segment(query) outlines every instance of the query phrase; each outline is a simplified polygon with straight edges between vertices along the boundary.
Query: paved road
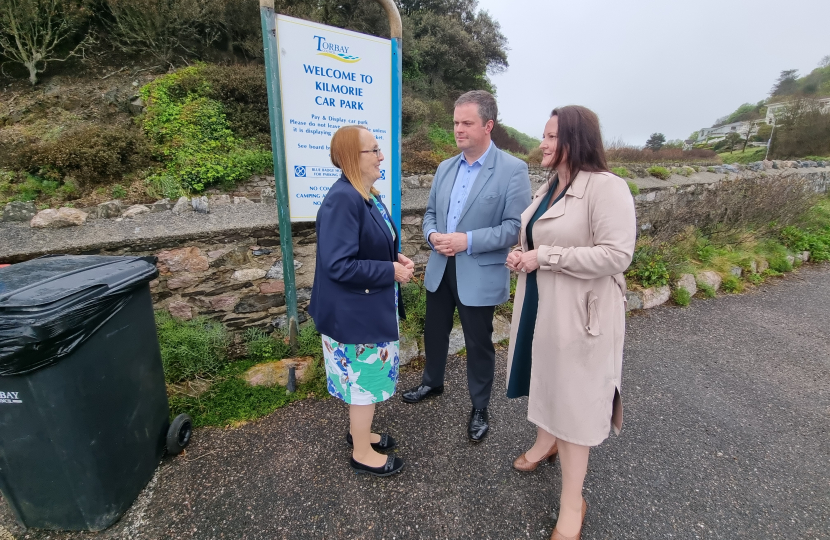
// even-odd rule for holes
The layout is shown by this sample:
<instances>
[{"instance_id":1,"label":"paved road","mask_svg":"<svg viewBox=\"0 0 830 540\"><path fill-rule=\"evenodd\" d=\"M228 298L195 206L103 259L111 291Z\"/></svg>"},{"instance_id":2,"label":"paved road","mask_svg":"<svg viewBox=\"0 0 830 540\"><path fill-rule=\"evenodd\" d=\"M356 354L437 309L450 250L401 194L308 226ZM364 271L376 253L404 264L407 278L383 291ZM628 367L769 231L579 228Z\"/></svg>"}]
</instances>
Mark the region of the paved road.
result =
<instances>
[{"instance_id":1,"label":"paved road","mask_svg":"<svg viewBox=\"0 0 830 540\"><path fill-rule=\"evenodd\" d=\"M687 309L663 307L629 319L624 376L625 425L621 437L612 437L592 453L585 495L589 505L583 539L828 539L830 531L830 265L810 268L748 294L695 302ZM346 427L346 406L334 400L301 402L258 422L231 430L209 429L199 431L186 456L165 461L151 485L128 514L113 528L98 535L22 531L13 524L7 507L0 502L0 538L4 538L3 526L17 539L291 539L548 538L555 522L560 476L558 465L547 465L527 475L512 470L509 463L531 443L534 430L525 420L526 400L507 401L499 391L492 404L493 433L480 447L467 444L464 431L468 407L462 359L451 362L445 396L414 407L395 400L379 407L378 427L389 429L401 442L400 453L409 463L403 474L383 480L353 475L346 466L350 450L343 440ZM497 389L504 386L504 352L500 352ZM401 387L417 383L417 373L404 373Z\"/></svg>"}]
</instances>

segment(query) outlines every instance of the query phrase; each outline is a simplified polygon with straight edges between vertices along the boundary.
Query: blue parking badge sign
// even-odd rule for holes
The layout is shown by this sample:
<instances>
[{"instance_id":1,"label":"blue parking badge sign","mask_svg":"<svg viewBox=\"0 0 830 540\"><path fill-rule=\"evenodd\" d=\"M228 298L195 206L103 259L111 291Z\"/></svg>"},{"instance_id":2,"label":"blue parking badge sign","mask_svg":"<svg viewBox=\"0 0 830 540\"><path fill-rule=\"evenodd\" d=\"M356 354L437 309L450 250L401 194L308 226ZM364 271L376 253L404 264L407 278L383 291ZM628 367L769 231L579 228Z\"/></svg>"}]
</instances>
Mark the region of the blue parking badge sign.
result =
<instances>
[{"instance_id":1,"label":"blue parking badge sign","mask_svg":"<svg viewBox=\"0 0 830 540\"><path fill-rule=\"evenodd\" d=\"M294 171L295 177L306 177L306 170L305 166L301 166L297 165L298 166L294 166Z\"/></svg>"}]
</instances>

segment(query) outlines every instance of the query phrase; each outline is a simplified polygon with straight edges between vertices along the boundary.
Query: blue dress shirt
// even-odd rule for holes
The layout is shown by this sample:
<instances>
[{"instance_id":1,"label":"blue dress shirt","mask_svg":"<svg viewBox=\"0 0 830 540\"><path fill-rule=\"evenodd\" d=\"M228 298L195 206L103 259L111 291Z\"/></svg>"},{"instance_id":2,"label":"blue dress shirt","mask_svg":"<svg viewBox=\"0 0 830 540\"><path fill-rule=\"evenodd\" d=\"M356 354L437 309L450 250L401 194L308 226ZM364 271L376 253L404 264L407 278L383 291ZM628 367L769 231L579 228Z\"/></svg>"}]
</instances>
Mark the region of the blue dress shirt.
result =
<instances>
[{"instance_id":1,"label":"blue dress shirt","mask_svg":"<svg viewBox=\"0 0 830 540\"><path fill-rule=\"evenodd\" d=\"M463 153L459 162L459 166L451 194L451 198L447 218L447 233L454 233L470 192L487 156L493 145L492 141L487 149L477 160L470 164ZM467 254L472 254L472 235L468 230L467 234ZM427 237L434 232L439 232L433 229L428 232Z\"/></svg>"}]
</instances>

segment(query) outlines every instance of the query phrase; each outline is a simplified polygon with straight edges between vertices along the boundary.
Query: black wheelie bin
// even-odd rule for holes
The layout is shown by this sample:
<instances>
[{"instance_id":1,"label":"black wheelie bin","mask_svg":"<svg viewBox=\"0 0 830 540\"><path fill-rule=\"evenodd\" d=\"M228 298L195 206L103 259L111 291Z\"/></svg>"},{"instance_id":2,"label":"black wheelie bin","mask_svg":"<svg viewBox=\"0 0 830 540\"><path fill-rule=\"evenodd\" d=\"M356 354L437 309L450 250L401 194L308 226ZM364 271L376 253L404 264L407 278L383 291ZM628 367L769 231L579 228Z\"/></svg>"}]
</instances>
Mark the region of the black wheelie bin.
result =
<instances>
[{"instance_id":1,"label":"black wheelie bin","mask_svg":"<svg viewBox=\"0 0 830 540\"><path fill-rule=\"evenodd\" d=\"M153 476L168 443L175 454L189 442L190 420L183 416L170 425L165 382L148 283L158 275L153 258L51 255L0 269L0 489L20 524L26 527L62 530L103 530L120 518Z\"/></svg>"}]
</instances>

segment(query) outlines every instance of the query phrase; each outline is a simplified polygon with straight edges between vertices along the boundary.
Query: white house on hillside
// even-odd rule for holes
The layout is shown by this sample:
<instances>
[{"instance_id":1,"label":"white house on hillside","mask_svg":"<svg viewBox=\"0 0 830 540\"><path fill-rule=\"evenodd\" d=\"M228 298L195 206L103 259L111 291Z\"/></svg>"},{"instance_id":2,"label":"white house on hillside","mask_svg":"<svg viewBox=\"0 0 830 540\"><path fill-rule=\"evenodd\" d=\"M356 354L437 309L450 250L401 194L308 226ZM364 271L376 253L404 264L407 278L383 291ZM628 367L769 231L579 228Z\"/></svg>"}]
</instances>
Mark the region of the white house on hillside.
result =
<instances>
[{"instance_id":1,"label":"white house on hillside","mask_svg":"<svg viewBox=\"0 0 830 540\"><path fill-rule=\"evenodd\" d=\"M723 139L728 133L738 133L742 138L746 138L748 134L751 135L757 132L758 126L762 120L756 120L754 121L748 121L736 122L715 127L701 128L697 140L709 140L709 142L717 142L717 140Z\"/></svg>"},{"instance_id":2,"label":"white house on hillside","mask_svg":"<svg viewBox=\"0 0 830 540\"><path fill-rule=\"evenodd\" d=\"M776 114L779 114L795 102L788 101L784 102L771 103L767 105L767 111L765 119L766 123L771 124L774 122ZM816 99L816 103L822 113L830 113L830 97Z\"/></svg>"},{"instance_id":3,"label":"white house on hillside","mask_svg":"<svg viewBox=\"0 0 830 540\"><path fill-rule=\"evenodd\" d=\"M795 103L794 101L768 103L765 118L756 120L736 122L714 127L700 128L697 141L686 141L685 147L691 148L692 144L698 142L705 141L710 144L720 141L730 133L738 133L743 139L756 134L761 124L765 123L771 125L774 123L776 116L781 114L782 112ZM825 97L807 102L814 104L823 114L830 114L830 97Z\"/></svg>"}]
</instances>

